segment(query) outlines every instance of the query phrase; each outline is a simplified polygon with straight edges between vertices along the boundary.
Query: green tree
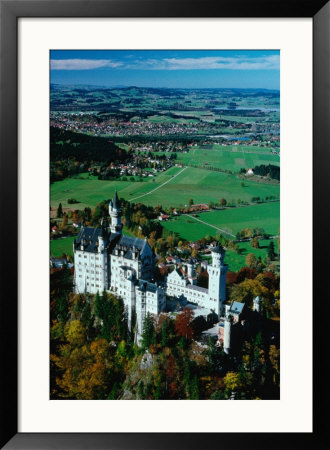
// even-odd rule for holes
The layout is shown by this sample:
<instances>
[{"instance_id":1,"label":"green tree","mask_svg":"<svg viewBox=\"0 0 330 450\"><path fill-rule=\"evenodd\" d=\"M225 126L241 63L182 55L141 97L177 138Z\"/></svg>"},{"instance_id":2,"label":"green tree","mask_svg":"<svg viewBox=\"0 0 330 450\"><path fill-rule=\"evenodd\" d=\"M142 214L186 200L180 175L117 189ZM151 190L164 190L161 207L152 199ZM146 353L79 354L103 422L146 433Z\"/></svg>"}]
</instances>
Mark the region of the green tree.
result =
<instances>
[{"instance_id":1,"label":"green tree","mask_svg":"<svg viewBox=\"0 0 330 450\"><path fill-rule=\"evenodd\" d=\"M63 215L62 205L60 202L57 209L57 218L61 218Z\"/></svg>"},{"instance_id":2,"label":"green tree","mask_svg":"<svg viewBox=\"0 0 330 450\"><path fill-rule=\"evenodd\" d=\"M150 346L151 345L156 343L156 335L154 323L152 316L148 313L145 319L143 324L142 341L142 347L144 350L149 348Z\"/></svg>"},{"instance_id":3,"label":"green tree","mask_svg":"<svg viewBox=\"0 0 330 450\"><path fill-rule=\"evenodd\" d=\"M93 320L91 312L91 307L89 302L87 302L82 311L82 313L81 320L86 329L88 329L92 326L93 322Z\"/></svg>"},{"instance_id":4,"label":"green tree","mask_svg":"<svg viewBox=\"0 0 330 450\"><path fill-rule=\"evenodd\" d=\"M56 305L57 317L59 321L64 322L67 320L69 311L68 308L68 299L67 295L63 294L64 295L57 296L56 299Z\"/></svg>"},{"instance_id":5,"label":"green tree","mask_svg":"<svg viewBox=\"0 0 330 450\"><path fill-rule=\"evenodd\" d=\"M169 321L166 319L165 319L162 325L161 332L161 343L162 347L166 347L168 345L169 339Z\"/></svg>"},{"instance_id":6,"label":"green tree","mask_svg":"<svg viewBox=\"0 0 330 450\"><path fill-rule=\"evenodd\" d=\"M194 376L191 380L189 388L190 393L189 398L192 400L198 400L199 398L199 388L197 375L194 375Z\"/></svg>"},{"instance_id":7,"label":"green tree","mask_svg":"<svg viewBox=\"0 0 330 450\"><path fill-rule=\"evenodd\" d=\"M268 247L267 252L267 256L270 260L274 260L275 258L275 250L274 243L275 242L271 241Z\"/></svg>"}]
</instances>

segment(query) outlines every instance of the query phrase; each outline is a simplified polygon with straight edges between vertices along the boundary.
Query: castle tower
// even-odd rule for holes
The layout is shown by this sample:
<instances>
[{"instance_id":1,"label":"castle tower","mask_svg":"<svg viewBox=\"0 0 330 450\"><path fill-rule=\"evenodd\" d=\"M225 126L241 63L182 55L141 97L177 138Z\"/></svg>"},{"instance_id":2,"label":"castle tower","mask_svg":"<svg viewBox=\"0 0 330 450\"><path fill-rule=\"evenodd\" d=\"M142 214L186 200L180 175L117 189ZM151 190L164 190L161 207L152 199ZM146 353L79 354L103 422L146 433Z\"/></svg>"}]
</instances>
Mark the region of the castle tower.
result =
<instances>
[{"instance_id":1,"label":"castle tower","mask_svg":"<svg viewBox=\"0 0 330 450\"><path fill-rule=\"evenodd\" d=\"M98 237L98 244L97 249L99 256L99 292L101 292L105 289L108 289L107 261L107 253L106 249L108 240L107 237L107 225L108 225L106 220L102 219L101 222L101 233Z\"/></svg>"},{"instance_id":2,"label":"castle tower","mask_svg":"<svg viewBox=\"0 0 330 450\"><path fill-rule=\"evenodd\" d=\"M187 269L187 273L188 279L191 284L195 284L196 282L196 280L194 280L195 275L194 264L192 259L190 257L187 261L186 265Z\"/></svg>"},{"instance_id":3,"label":"castle tower","mask_svg":"<svg viewBox=\"0 0 330 450\"><path fill-rule=\"evenodd\" d=\"M262 307L262 301L260 297L258 296L253 299L253 310L258 313L261 313Z\"/></svg>"},{"instance_id":4,"label":"castle tower","mask_svg":"<svg viewBox=\"0 0 330 450\"><path fill-rule=\"evenodd\" d=\"M209 276L209 285L208 289L210 305L214 305L212 309L220 316L222 314L223 304L226 300L226 275L228 270L228 266L224 264L225 251L221 245L218 245L211 250L212 258L212 264L208 265L207 269Z\"/></svg>"},{"instance_id":5,"label":"castle tower","mask_svg":"<svg viewBox=\"0 0 330 450\"><path fill-rule=\"evenodd\" d=\"M109 202L109 214L111 218L110 232L114 233L121 233L122 231L121 215L121 211L118 198L117 191L115 191L115 194L113 200Z\"/></svg>"},{"instance_id":6,"label":"castle tower","mask_svg":"<svg viewBox=\"0 0 330 450\"><path fill-rule=\"evenodd\" d=\"M227 315L225 318L224 323L224 342L223 344L224 348L224 352L227 354L229 354L231 349L231 337L233 321L231 315Z\"/></svg>"}]
</instances>

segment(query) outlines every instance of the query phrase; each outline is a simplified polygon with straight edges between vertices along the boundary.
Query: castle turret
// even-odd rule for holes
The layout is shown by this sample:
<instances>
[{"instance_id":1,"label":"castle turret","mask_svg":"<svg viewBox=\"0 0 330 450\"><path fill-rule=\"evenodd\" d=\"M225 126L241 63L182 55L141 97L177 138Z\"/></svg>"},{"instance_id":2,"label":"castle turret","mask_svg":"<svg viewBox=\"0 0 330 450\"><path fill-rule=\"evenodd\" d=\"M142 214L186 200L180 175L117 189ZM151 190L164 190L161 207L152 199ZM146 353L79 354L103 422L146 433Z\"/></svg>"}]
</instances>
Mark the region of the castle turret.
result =
<instances>
[{"instance_id":1,"label":"castle turret","mask_svg":"<svg viewBox=\"0 0 330 450\"><path fill-rule=\"evenodd\" d=\"M187 269L187 273L188 279L191 284L195 284L196 283L195 276L195 272L193 260L190 257L187 261L186 265Z\"/></svg>"},{"instance_id":2,"label":"castle turret","mask_svg":"<svg viewBox=\"0 0 330 450\"><path fill-rule=\"evenodd\" d=\"M121 213L117 191L115 191L115 194L113 200L109 202L109 214L111 218L111 222L110 229L112 233L120 233L122 232Z\"/></svg>"},{"instance_id":3,"label":"castle turret","mask_svg":"<svg viewBox=\"0 0 330 450\"><path fill-rule=\"evenodd\" d=\"M210 305L214 305L212 309L220 316L222 314L223 304L226 300L226 277L228 266L224 264L225 250L221 245L217 245L211 249L212 259L212 264L208 265L207 269L209 276L209 297Z\"/></svg>"},{"instance_id":4,"label":"castle turret","mask_svg":"<svg viewBox=\"0 0 330 450\"><path fill-rule=\"evenodd\" d=\"M231 349L231 337L233 321L231 315L227 315L225 318L224 323L224 352L227 354L229 354Z\"/></svg>"},{"instance_id":5,"label":"castle turret","mask_svg":"<svg viewBox=\"0 0 330 450\"><path fill-rule=\"evenodd\" d=\"M254 298L253 303L253 310L258 313L261 313L262 305L262 301L260 297L258 296Z\"/></svg>"},{"instance_id":6,"label":"castle turret","mask_svg":"<svg viewBox=\"0 0 330 450\"><path fill-rule=\"evenodd\" d=\"M104 239L102 235L101 234L98 238L98 252L101 253L103 252L105 247L104 243Z\"/></svg>"}]
</instances>

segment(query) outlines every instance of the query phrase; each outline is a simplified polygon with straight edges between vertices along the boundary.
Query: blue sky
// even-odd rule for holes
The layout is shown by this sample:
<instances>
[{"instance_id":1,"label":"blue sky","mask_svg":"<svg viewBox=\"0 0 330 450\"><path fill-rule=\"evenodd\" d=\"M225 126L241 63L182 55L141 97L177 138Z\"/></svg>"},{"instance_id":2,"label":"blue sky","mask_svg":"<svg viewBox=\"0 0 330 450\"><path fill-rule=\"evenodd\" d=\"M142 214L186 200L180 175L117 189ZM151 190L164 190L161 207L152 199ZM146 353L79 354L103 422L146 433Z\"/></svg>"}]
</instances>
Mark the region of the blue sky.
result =
<instances>
[{"instance_id":1,"label":"blue sky","mask_svg":"<svg viewBox=\"0 0 330 450\"><path fill-rule=\"evenodd\" d=\"M202 50L61 50L52 50L50 54L51 82L63 84L86 84L108 86L126 86L188 88L255 88L280 89L280 52L276 50L255 51L247 50L232 51Z\"/></svg>"}]
</instances>

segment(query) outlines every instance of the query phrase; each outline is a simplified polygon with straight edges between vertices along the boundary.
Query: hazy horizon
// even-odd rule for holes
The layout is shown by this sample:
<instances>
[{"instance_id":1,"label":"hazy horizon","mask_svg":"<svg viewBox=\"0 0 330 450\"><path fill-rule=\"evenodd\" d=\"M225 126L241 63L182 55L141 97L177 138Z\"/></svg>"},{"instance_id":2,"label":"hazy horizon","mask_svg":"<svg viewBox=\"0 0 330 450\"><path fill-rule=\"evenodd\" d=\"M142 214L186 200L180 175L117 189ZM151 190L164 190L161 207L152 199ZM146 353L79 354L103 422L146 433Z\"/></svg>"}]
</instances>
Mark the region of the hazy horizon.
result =
<instances>
[{"instance_id":1,"label":"hazy horizon","mask_svg":"<svg viewBox=\"0 0 330 450\"><path fill-rule=\"evenodd\" d=\"M280 90L280 52L276 50L50 50L50 74L52 84L81 85L112 87L130 87L176 89L255 89Z\"/></svg>"}]
</instances>

